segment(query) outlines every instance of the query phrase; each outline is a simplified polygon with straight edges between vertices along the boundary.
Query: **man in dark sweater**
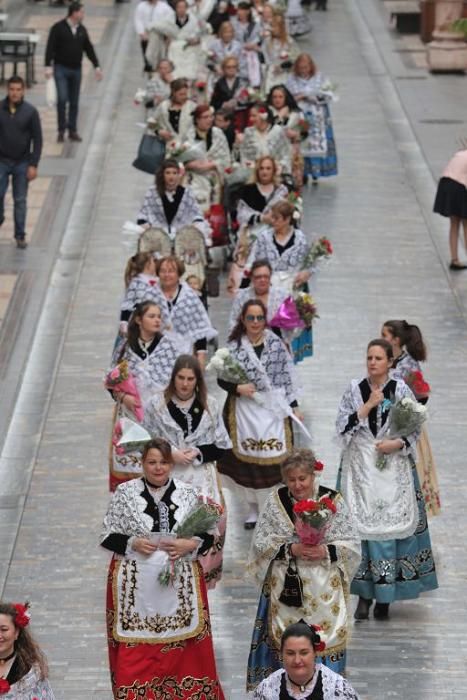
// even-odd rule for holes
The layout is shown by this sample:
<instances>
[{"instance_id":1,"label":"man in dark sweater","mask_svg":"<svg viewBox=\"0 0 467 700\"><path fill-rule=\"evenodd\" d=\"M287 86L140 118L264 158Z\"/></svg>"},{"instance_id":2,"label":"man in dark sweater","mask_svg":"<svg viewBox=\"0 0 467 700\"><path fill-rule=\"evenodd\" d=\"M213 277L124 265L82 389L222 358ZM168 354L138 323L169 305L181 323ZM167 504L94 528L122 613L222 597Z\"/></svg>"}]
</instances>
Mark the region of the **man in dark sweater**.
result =
<instances>
[{"instance_id":1,"label":"man in dark sweater","mask_svg":"<svg viewBox=\"0 0 467 700\"><path fill-rule=\"evenodd\" d=\"M14 208L14 235L18 249L23 249L27 248L25 228L26 220L28 183L36 178L38 164L41 156L42 146L42 132L39 114L35 107L24 100L25 88L24 80L20 77L14 76L8 80L7 87L8 93L6 98L0 102L0 226L4 220L4 199L8 187L10 176L12 177Z\"/></svg>"},{"instance_id":2,"label":"man in dark sweater","mask_svg":"<svg viewBox=\"0 0 467 700\"><path fill-rule=\"evenodd\" d=\"M58 142L63 143L66 128L71 141L79 142L83 140L77 132L77 123L83 53L85 53L95 68L95 75L97 80L101 79L102 75L97 56L86 29L82 24L84 16L84 9L82 3L73 1L69 6L67 17L52 26L48 37L45 57L46 77L54 76L57 89Z\"/></svg>"}]
</instances>

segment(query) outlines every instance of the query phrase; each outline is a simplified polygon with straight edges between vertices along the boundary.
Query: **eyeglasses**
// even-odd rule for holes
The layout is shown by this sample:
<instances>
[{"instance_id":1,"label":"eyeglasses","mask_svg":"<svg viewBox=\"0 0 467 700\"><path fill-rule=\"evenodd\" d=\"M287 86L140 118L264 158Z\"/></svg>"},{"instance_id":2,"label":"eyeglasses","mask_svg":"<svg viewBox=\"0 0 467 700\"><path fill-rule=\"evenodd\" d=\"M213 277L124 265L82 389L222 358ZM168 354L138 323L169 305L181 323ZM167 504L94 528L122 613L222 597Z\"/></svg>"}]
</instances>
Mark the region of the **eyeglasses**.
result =
<instances>
[{"instance_id":1,"label":"eyeglasses","mask_svg":"<svg viewBox=\"0 0 467 700\"><path fill-rule=\"evenodd\" d=\"M245 316L245 320L249 322L252 322L257 321L261 322L265 320L265 316L261 314L262 315L258 315L248 314Z\"/></svg>"}]
</instances>

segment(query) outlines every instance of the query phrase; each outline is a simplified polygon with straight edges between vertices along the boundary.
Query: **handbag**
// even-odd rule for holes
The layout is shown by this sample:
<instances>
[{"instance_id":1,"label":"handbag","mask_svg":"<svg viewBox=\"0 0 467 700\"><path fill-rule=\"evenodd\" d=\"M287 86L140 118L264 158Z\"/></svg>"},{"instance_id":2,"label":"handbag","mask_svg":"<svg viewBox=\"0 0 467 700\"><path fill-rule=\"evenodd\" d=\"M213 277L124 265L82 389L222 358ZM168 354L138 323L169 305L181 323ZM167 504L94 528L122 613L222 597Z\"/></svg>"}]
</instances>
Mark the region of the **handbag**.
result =
<instances>
[{"instance_id":1,"label":"handbag","mask_svg":"<svg viewBox=\"0 0 467 700\"><path fill-rule=\"evenodd\" d=\"M166 146L165 142L159 137L155 135L144 133L139 145L137 157L132 164L137 169L149 174L154 175L161 165L165 158Z\"/></svg>"},{"instance_id":2,"label":"handbag","mask_svg":"<svg viewBox=\"0 0 467 700\"><path fill-rule=\"evenodd\" d=\"M303 583L298 572L295 558L291 556L285 575L283 589L279 597L279 601L290 607L303 607Z\"/></svg>"}]
</instances>

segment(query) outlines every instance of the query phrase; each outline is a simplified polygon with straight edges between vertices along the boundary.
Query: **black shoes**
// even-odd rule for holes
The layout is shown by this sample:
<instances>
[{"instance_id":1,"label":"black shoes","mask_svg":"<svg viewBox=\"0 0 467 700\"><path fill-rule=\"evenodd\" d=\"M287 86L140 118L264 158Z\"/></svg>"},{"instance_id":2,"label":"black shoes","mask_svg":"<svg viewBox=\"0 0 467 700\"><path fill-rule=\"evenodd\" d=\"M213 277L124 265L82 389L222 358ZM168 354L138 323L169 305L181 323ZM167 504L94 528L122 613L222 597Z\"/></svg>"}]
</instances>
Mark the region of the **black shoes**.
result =
<instances>
[{"instance_id":1,"label":"black shoes","mask_svg":"<svg viewBox=\"0 0 467 700\"><path fill-rule=\"evenodd\" d=\"M356 609L354 615L354 620L367 620L369 617L369 611L372 605L373 601L372 599L366 599L359 596L359 601Z\"/></svg>"},{"instance_id":2,"label":"black shoes","mask_svg":"<svg viewBox=\"0 0 467 700\"><path fill-rule=\"evenodd\" d=\"M69 140L75 142L82 142L82 137L76 132L70 132L69 135Z\"/></svg>"},{"instance_id":3,"label":"black shoes","mask_svg":"<svg viewBox=\"0 0 467 700\"><path fill-rule=\"evenodd\" d=\"M60 131L59 130L57 137L57 143L64 143L65 138L64 136L64 132Z\"/></svg>"},{"instance_id":4,"label":"black shoes","mask_svg":"<svg viewBox=\"0 0 467 700\"><path fill-rule=\"evenodd\" d=\"M16 241L16 245L18 249L26 249L28 245L25 239L23 238L17 238Z\"/></svg>"},{"instance_id":5,"label":"black shoes","mask_svg":"<svg viewBox=\"0 0 467 700\"><path fill-rule=\"evenodd\" d=\"M463 270L467 269L467 265L460 262L456 260L457 261L451 261L450 266L449 264L449 269L455 271Z\"/></svg>"},{"instance_id":6,"label":"black shoes","mask_svg":"<svg viewBox=\"0 0 467 700\"><path fill-rule=\"evenodd\" d=\"M374 610L374 618L378 620L387 620L389 617L389 604L387 603L376 603Z\"/></svg>"}]
</instances>

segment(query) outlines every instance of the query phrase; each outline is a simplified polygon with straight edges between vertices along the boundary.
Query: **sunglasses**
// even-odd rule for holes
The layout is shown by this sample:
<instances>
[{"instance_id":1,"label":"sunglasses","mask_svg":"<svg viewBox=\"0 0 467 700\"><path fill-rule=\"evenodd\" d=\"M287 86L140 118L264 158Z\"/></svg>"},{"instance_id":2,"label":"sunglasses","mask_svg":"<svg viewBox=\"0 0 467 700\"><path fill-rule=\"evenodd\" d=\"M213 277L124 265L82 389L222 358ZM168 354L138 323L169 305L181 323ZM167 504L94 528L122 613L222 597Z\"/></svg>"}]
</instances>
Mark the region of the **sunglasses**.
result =
<instances>
[{"instance_id":1,"label":"sunglasses","mask_svg":"<svg viewBox=\"0 0 467 700\"><path fill-rule=\"evenodd\" d=\"M265 316L261 314L262 315L258 315L248 314L245 316L245 320L249 322L252 322L257 321L261 322L265 320Z\"/></svg>"}]
</instances>

